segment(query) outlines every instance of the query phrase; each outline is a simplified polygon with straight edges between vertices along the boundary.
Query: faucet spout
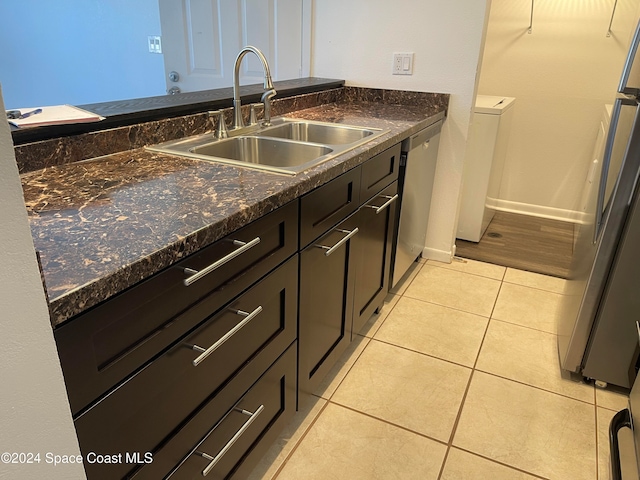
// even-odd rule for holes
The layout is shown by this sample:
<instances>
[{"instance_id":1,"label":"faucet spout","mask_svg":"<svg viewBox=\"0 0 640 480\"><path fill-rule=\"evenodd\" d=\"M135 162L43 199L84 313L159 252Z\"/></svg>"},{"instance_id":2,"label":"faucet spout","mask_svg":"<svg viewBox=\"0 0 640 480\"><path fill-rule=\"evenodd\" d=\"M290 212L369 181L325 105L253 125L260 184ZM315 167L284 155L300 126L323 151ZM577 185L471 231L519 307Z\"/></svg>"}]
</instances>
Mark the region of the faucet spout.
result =
<instances>
[{"instance_id":1,"label":"faucet spout","mask_svg":"<svg viewBox=\"0 0 640 480\"><path fill-rule=\"evenodd\" d=\"M270 69L266 58L260 50L252 46L245 46L239 53L236 59L233 74L233 90L234 98L233 102L234 110L234 123L232 129L242 128L244 125L241 112L241 103L239 89L239 74L241 62L245 55L250 52L256 55L262 64L264 72L264 92L261 100L264 104L264 117L266 125L270 125L271 108L270 99L277 94L275 89L274 89L270 73Z\"/></svg>"}]
</instances>

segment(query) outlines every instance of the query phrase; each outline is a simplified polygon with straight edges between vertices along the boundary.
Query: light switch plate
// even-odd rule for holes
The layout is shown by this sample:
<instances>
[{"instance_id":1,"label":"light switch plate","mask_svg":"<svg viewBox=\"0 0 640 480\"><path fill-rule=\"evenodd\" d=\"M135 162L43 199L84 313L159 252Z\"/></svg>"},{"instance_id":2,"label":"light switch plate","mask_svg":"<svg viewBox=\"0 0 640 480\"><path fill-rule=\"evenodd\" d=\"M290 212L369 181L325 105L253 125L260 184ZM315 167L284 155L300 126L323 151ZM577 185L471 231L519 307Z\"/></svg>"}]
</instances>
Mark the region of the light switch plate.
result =
<instances>
[{"instance_id":1,"label":"light switch plate","mask_svg":"<svg viewBox=\"0 0 640 480\"><path fill-rule=\"evenodd\" d=\"M162 54L161 38L160 36L148 36L148 42L149 52L152 53Z\"/></svg>"},{"instance_id":2,"label":"light switch plate","mask_svg":"<svg viewBox=\"0 0 640 480\"><path fill-rule=\"evenodd\" d=\"M393 58L392 75L413 75L413 68L414 52L408 53L393 53Z\"/></svg>"}]
</instances>

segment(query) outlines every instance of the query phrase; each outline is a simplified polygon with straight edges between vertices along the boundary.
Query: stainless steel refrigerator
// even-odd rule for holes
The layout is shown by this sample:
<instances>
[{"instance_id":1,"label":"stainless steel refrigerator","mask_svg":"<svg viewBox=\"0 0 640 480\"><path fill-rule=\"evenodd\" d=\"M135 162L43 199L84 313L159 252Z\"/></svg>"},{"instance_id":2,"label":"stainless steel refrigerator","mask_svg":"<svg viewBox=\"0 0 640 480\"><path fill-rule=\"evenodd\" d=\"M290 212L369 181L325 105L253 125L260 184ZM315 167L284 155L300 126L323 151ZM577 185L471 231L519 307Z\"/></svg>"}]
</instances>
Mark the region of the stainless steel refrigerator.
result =
<instances>
[{"instance_id":1,"label":"stainless steel refrigerator","mask_svg":"<svg viewBox=\"0 0 640 480\"><path fill-rule=\"evenodd\" d=\"M562 368L602 382L630 388L636 376L635 369L639 353L635 324L640 318L640 203L638 191L638 175L640 171L640 120L638 107L640 99L640 61L637 57L640 32L640 22L631 42L614 105L598 182L584 222L576 225L573 257L566 289L558 313L558 348Z\"/></svg>"}]
</instances>

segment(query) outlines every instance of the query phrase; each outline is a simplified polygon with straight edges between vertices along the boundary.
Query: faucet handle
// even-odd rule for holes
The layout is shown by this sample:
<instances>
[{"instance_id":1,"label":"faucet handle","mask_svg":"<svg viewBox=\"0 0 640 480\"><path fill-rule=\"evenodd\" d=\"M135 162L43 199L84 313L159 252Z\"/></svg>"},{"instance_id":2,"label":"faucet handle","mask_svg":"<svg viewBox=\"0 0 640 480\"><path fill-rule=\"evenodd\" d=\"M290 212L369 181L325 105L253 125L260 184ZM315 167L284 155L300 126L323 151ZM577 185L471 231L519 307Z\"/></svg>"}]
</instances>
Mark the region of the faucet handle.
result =
<instances>
[{"instance_id":1,"label":"faucet handle","mask_svg":"<svg viewBox=\"0 0 640 480\"><path fill-rule=\"evenodd\" d=\"M263 126L271 126L271 105L270 100L275 96L277 92L274 88L270 88L263 93L261 100L264 106L264 117Z\"/></svg>"},{"instance_id":2,"label":"faucet handle","mask_svg":"<svg viewBox=\"0 0 640 480\"><path fill-rule=\"evenodd\" d=\"M209 117L213 119L213 117L217 117L218 124L215 135L217 139L221 139L228 138L228 133L224 117L224 113L221 109L216 111L209 112Z\"/></svg>"}]
</instances>

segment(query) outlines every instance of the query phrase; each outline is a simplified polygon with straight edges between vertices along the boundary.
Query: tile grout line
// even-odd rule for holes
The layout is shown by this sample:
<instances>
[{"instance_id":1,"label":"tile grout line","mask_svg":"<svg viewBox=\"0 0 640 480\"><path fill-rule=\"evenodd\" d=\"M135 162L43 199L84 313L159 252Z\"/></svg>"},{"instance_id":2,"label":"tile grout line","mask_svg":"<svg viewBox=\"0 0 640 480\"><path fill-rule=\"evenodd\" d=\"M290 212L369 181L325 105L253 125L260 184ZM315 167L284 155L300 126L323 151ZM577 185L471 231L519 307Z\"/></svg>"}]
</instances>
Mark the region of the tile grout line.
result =
<instances>
[{"instance_id":1,"label":"tile grout line","mask_svg":"<svg viewBox=\"0 0 640 480\"><path fill-rule=\"evenodd\" d=\"M406 298L419 301L446 308L468 314L475 315L489 320L490 316L477 313L478 312L471 312L467 310L464 310L460 308L442 304L434 302L435 301L426 300L407 295ZM498 281L498 280L492 279Z\"/></svg>"},{"instance_id":2,"label":"tile grout line","mask_svg":"<svg viewBox=\"0 0 640 480\"><path fill-rule=\"evenodd\" d=\"M432 359L437 360L444 362L470 370L474 367L456 362L452 360L445 359L434 355L417 350L412 349L404 346L399 345L383 340L375 338L370 338L370 340L374 341L390 346L421 355Z\"/></svg>"},{"instance_id":3,"label":"tile grout line","mask_svg":"<svg viewBox=\"0 0 640 480\"><path fill-rule=\"evenodd\" d=\"M437 479L437 480L441 480L446 464L447 459L451 449L453 445L453 439L455 435L459 421L461 417L463 408L468 394L475 370L472 369L459 407L456 416L449 439L447 443L447 447Z\"/></svg>"},{"instance_id":4,"label":"tile grout line","mask_svg":"<svg viewBox=\"0 0 640 480\"><path fill-rule=\"evenodd\" d=\"M599 449L599 441L598 437L599 437L598 433L599 429L598 422L598 408L595 403L596 399L595 400L596 394L594 388L594 406L595 428L595 455L596 463L595 461L596 467L596 480L599 480L600 476L600 472Z\"/></svg>"},{"instance_id":5,"label":"tile grout line","mask_svg":"<svg viewBox=\"0 0 640 480\"><path fill-rule=\"evenodd\" d=\"M499 296L503 281L501 280L500 286L496 295L486 327L473 365L471 371L468 382L459 407L452 429L447 446L447 450L446 450L437 480L441 480L450 451L453 445L453 440L457 430L467 396L472 382L476 367L490 324L492 315Z\"/></svg>"},{"instance_id":6,"label":"tile grout line","mask_svg":"<svg viewBox=\"0 0 640 480\"><path fill-rule=\"evenodd\" d=\"M559 277L537 273L511 267L507 267L487 262L479 262L481 263L485 263L493 266L506 268L501 278L470 272L443 266L432 263L431 264L427 263L426 265L430 265L432 266L462 273L466 273L480 277L496 280L507 284L525 287L556 294L562 295L563 293L545 288L530 285L522 283L518 283L513 281L505 280L506 274L508 269L516 270L524 272L560 280L568 280L565 278ZM471 258L466 260L472 260Z\"/></svg>"},{"instance_id":7,"label":"tile grout line","mask_svg":"<svg viewBox=\"0 0 640 480\"><path fill-rule=\"evenodd\" d=\"M550 480L549 478L541 476L508 464L498 461L458 446L453 448L455 448L469 454L483 459L488 461L505 467L525 474L541 480Z\"/></svg>"},{"instance_id":8,"label":"tile grout line","mask_svg":"<svg viewBox=\"0 0 640 480\"><path fill-rule=\"evenodd\" d=\"M444 467L450 449L453 445L431 436L411 429L405 426L394 423L390 421L356 409L352 407L338 402L334 400L327 400L327 404L323 409L332 404L351 411L357 414L363 415L370 418L419 436L438 443L448 447L443 460L442 467ZM457 446L455 448L486 460L503 466L510 469L518 471L542 480L549 480L545 477L540 476L505 463L500 462ZM440 480L440 476L438 476L438 480Z\"/></svg>"},{"instance_id":9,"label":"tile grout line","mask_svg":"<svg viewBox=\"0 0 640 480\"><path fill-rule=\"evenodd\" d=\"M299 446L306 437L308 433L315 424L321 415L330 403L328 400L325 400L325 405L323 405L318 413L300 437L296 443L277 469L275 473L270 480L276 480L290 459L296 451Z\"/></svg>"},{"instance_id":10,"label":"tile grout line","mask_svg":"<svg viewBox=\"0 0 640 480\"><path fill-rule=\"evenodd\" d=\"M519 380L517 380L500 375L490 372L479 369L475 369L475 371L497 378L498 378L524 386L528 387L568 399L580 402L590 406L596 406L588 401L580 399L564 394L560 393L537 386L529 384Z\"/></svg>"},{"instance_id":11,"label":"tile grout line","mask_svg":"<svg viewBox=\"0 0 640 480\"><path fill-rule=\"evenodd\" d=\"M457 272L460 273L464 273L472 275L479 277L491 279L503 282L502 281L506 273L506 267L500 266L495 264L491 264L487 262L480 262L484 263L501 268L505 268L505 270L502 274L500 279L493 276L484 275L477 273L475 273L454 268L448 267L443 266L432 263L427 263L424 265L429 265L435 267ZM450 266L453 262L450 264L445 264ZM439 262L442 263L444 262Z\"/></svg>"},{"instance_id":12,"label":"tile grout line","mask_svg":"<svg viewBox=\"0 0 640 480\"><path fill-rule=\"evenodd\" d=\"M592 404L585 400L575 398L570 396L521 381L506 377L490 372L479 369L477 369L477 362L479 358L479 353L473 368L473 369L485 374L489 375L526 386L562 397L581 402L590 405L594 405L597 410L597 405L595 397L595 389L594 392L594 402ZM497 297L493 307L489 323L495 321L531 330L537 332L553 335L557 340L558 334L556 333L550 332L528 326L515 323L505 320L494 318L493 316L498 299ZM503 280L498 293L498 297L502 288L502 284L506 283L512 285L522 286L535 289L534 287L529 287L525 285L516 284ZM536 289L543 291L547 292L546 290Z\"/></svg>"},{"instance_id":13,"label":"tile grout line","mask_svg":"<svg viewBox=\"0 0 640 480\"><path fill-rule=\"evenodd\" d=\"M551 293L558 295L563 295L563 293L543 288L530 285L523 284L521 283L517 283L510 281L503 280L503 282L508 284L511 285L519 286L529 288L540 291Z\"/></svg>"},{"instance_id":14,"label":"tile grout line","mask_svg":"<svg viewBox=\"0 0 640 480\"><path fill-rule=\"evenodd\" d=\"M330 401L344 381L352 369L366 349L369 345L372 339L367 337L363 337L363 339L367 339L368 341L364 348L362 350L357 356L353 362L349 367L344 375L340 380L336 386L328 397L324 397L320 395L312 394L312 395L325 400Z\"/></svg>"},{"instance_id":15,"label":"tile grout line","mask_svg":"<svg viewBox=\"0 0 640 480\"><path fill-rule=\"evenodd\" d=\"M373 415L369 413L358 410L353 407L340 403L334 400L330 400L326 402L339 407L344 408L353 412L367 417L386 424L400 429L419 436L446 446L448 444L444 441L409 428L405 426L397 424L383 418L378 417Z\"/></svg>"},{"instance_id":16,"label":"tile grout line","mask_svg":"<svg viewBox=\"0 0 640 480\"><path fill-rule=\"evenodd\" d=\"M595 406L602 409L607 410L607 411L616 413L623 409L623 408L616 409L599 405L596 404ZM626 408L628 407L623 407Z\"/></svg>"},{"instance_id":17,"label":"tile grout line","mask_svg":"<svg viewBox=\"0 0 640 480\"><path fill-rule=\"evenodd\" d=\"M430 300L426 300L422 298L418 298L411 296L406 296L406 298L417 301L445 308L459 312L465 313L470 315L474 315L489 320L490 316L468 311L460 308L442 304ZM403 297L406 295L402 295ZM498 281L500 280L495 280Z\"/></svg>"},{"instance_id":18,"label":"tile grout line","mask_svg":"<svg viewBox=\"0 0 640 480\"><path fill-rule=\"evenodd\" d=\"M550 332L546 330L543 330L529 326L516 323L510 321L497 318L491 318L491 320L493 320L507 324L524 328L530 330L534 331L548 334L553 335L557 337L559 335L558 334L554 332Z\"/></svg>"},{"instance_id":19,"label":"tile grout line","mask_svg":"<svg viewBox=\"0 0 640 480\"><path fill-rule=\"evenodd\" d=\"M504 275L498 290L486 328L474 363L467 387L463 396L459 410L455 421L439 475L438 474L437 480L441 480L446 464L447 459L450 451L453 446L453 441L462 413L464 406L473 377L476 371L483 373L488 373L481 370L477 370L477 365L488 330L490 326L491 320L495 320L492 318L503 283L510 283L504 281ZM538 475L527 472L511 465L505 464L464 449L456 447L463 451L477 456L486 460L523 473L533 476L540 479L546 480L545 478Z\"/></svg>"}]
</instances>

